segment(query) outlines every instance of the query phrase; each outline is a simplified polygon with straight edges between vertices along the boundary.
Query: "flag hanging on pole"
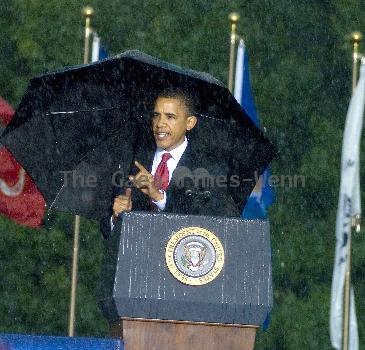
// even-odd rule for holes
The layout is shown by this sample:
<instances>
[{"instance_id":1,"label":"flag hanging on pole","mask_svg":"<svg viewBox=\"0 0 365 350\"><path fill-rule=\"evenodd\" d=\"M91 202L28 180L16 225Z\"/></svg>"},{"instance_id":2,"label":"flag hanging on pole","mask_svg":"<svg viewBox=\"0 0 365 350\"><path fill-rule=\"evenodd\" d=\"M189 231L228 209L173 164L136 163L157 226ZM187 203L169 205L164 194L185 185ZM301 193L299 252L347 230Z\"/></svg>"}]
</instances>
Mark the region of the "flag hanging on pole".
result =
<instances>
[{"instance_id":1,"label":"flag hanging on pole","mask_svg":"<svg viewBox=\"0 0 365 350\"><path fill-rule=\"evenodd\" d=\"M15 112L13 108L3 99L0 96L0 117L1 121L0 122L0 126L1 124L5 127L8 123L9 124Z\"/></svg>"},{"instance_id":2,"label":"flag hanging on pole","mask_svg":"<svg viewBox=\"0 0 365 350\"><path fill-rule=\"evenodd\" d=\"M92 51L92 56L91 61L94 62L104 59L108 57L108 54L106 50L100 43L100 38L96 32L94 30L93 34Z\"/></svg>"},{"instance_id":3,"label":"flag hanging on pole","mask_svg":"<svg viewBox=\"0 0 365 350\"><path fill-rule=\"evenodd\" d=\"M34 183L21 166L14 158L8 150L0 145L0 214L4 215L13 220L19 224L35 228L41 226L43 219L45 208L45 202L42 195L37 189ZM4 127L9 123L15 112L11 106L4 100L0 96L0 124Z\"/></svg>"},{"instance_id":4,"label":"flag hanging on pole","mask_svg":"<svg viewBox=\"0 0 365 350\"><path fill-rule=\"evenodd\" d=\"M251 87L249 68L249 62L247 50L243 40L240 40L237 51L234 96L244 110L257 127L261 127L256 109ZM243 210L242 215L243 219L266 219L269 206L273 203L275 195L273 189L269 184L270 170L266 169L260 177Z\"/></svg>"},{"instance_id":5,"label":"flag hanging on pole","mask_svg":"<svg viewBox=\"0 0 365 350\"><path fill-rule=\"evenodd\" d=\"M336 225L336 247L331 294L330 327L330 333L332 346L337 349L342 349L343 317L343 302L345 279L346 268L348 256L348 238L351 233L352 217L361 213L359 173L360 147L360 142L362 129L363 119L365 92L365 65L361 63L360 72L360 77L352 96L346 118L342 149L341 168L341 177L338 206ZM354 293L351 286L350 301L350 315L349 350L358 350L358 332L355 308Z\"/></svg>"}]
</instances>

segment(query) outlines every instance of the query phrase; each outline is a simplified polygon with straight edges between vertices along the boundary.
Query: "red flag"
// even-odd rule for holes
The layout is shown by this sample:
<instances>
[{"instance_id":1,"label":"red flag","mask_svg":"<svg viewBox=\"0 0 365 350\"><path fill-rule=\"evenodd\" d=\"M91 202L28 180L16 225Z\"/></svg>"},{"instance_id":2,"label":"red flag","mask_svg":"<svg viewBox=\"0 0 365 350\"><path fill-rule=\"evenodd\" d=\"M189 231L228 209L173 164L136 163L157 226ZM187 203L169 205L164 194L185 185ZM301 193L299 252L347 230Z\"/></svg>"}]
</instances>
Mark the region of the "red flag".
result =
<instances>
[{"instance_id":1,"label":"red flag","mask_svg":"<svg viewBox=\"0 0 365 350\"><path fill-rule=\"evenodd\" d=\"M2 126L7 126L7 124L9 124L15 112L13 108L3 99L0 96L0 122L4 125Z\"/></svg>"},{"instance_id":2,"label":"red flag","mask_svg":"<svg viewBox=\"0 0 365 350\"><path fill-rule=\"evenodd\" d=\"M45 202L43 197L30 177L25 172L19 163L14 159L12 155L5 147L0 147L0 213L20 224L35 228L41 226L45 209ZM4 100L0 96L0 123L6 126L11 120L15 112L11 106Z\"/></svg>"}]
</instances>

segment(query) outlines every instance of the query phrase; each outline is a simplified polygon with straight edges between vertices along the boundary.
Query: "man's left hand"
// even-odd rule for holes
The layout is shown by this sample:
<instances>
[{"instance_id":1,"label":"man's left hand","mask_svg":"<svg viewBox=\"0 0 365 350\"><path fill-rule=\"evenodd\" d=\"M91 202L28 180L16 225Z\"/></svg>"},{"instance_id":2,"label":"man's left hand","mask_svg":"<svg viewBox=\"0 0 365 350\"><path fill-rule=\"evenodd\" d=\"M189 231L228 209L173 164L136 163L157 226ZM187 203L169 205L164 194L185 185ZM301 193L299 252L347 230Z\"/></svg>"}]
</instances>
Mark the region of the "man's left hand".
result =
<instances>
[{"instance_id":1,"label":"man's left hand","mask_svg":"<svg viewBox=\"0 0 365 350\"><path fill-rule=\"evenodd\" d=\"M140 171L134 176L129 176L129 180L134 184L136 188L140 189L143 193L150 197L155 202L162 200L164 197L163 193L161 193L155 183L155 180L152 174L141 164L137 161L135 161L135 164Z\"/></svg>"}]
</instances>

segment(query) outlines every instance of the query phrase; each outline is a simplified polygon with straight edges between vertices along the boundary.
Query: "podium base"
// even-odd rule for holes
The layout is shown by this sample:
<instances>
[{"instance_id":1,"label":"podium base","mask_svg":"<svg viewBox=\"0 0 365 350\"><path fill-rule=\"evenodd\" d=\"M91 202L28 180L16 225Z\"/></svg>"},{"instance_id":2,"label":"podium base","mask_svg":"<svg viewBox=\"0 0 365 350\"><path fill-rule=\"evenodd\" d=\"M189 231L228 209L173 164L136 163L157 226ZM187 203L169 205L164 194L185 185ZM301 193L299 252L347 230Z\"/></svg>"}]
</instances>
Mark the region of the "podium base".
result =
<instances>
[{"instance_id":1,"label":"podium base","mask_svg":"<svg viewBox=\"0 0 365 350\"><path fill-rule=\"evenodd\" d=\"M111 325L112 336L124 339L124 350L189 350L193 349L206 350L253 350L255 341L257 326L245 325L228 325L222 324L202 323L171 321L123 318L119 321Z\"/></svg>"}]
</instances>

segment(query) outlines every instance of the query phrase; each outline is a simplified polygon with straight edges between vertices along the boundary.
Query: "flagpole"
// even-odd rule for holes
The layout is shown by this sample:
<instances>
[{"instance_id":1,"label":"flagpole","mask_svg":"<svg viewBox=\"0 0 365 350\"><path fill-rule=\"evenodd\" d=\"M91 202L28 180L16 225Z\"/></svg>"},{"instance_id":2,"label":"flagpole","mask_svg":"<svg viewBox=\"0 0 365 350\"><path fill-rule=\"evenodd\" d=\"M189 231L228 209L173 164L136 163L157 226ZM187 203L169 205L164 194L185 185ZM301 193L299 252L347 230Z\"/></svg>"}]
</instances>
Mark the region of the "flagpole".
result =
<instances>
[{"instance_id":1,"label":"flagpole","mask_svg":"<svg viewBox=\"0 0 365 350\"><path fill-rule=\"evenodd\" d=\"M347 254L346 267L344 289L344 306L343 325L342 350L349 350L350 334L350 304L351 282L351 238L353 231L360 232L360 215L352 216L351 224L351 228L349 232L347 244ZM351 35L351 40L353 47L352 58L353 56L352 69L352 91L353 93L357 85L358 75L357 69L359 57L359 46L362 36L360 32L353 32Z\"/></svg>"},{"instance_id":2,"label":"flagpole","mask_svg":"<svg viewBox=\"0 0 365 350\"><path fill-rule=\"evenodd\" d=\"M71 289L71 294L69 312L69 320L68 334L71 338L74 336L75 324L75 314L76 304L77 290L78 266L79 244L80 218L80 216L76 214L74 224L74 232L73 253L72 266Z\"/></svg>"},{"instance_id":3,"label":"flagpole","mask_svg":"<svg viewBox=\"0 0 365 350\"><path fill-rule=\"evenodd\" d=\"M79 246L80 220L80 216L75 214L74 229L73 256L72 261L71 293L70 300L69 313L68 336L73 337L75 332L75 314L76 306L77 290L78 268ZM82 13L85 18L85 25L84 48L84 59L82 63L87 64L89 60L89 42L90 34L91 30L90 25L91 18L94 12L93 8L88 6L83 8Z\"/></svg>"},{"instance_id":4,"label":"flagpole","mask_svg":"<svg viewBox=\"0 0 365 350\"><path fill-rule=\"evenodd\" d=\"M90 24L91 18L94 13L93 7L87 6L82 9L83 16L85 17L85 26L84 45L84 56L83 63L85 64L89 63L89 52L90 42L89 37L90 39L91 28Z\"/></svg>"},{"instance_id":5,"label":"flagpole","mask_svg":"<svg viewBox=\"0 0 365 350\"><path fill-rule=\"evenodd\" d=\"M238 13L234 12L229 14L229 19L231 23L230 47L229 65L228 82L228 88L230 92L233 92L234 69L235 61L235 47L237 36L236 32L237 28L237 24L239 20L240 17Z\"/></svg>"}]
</instances>

